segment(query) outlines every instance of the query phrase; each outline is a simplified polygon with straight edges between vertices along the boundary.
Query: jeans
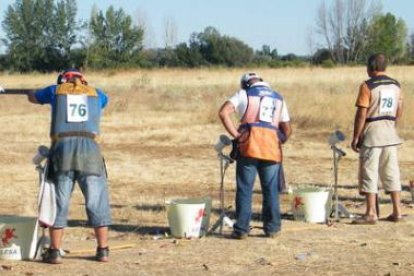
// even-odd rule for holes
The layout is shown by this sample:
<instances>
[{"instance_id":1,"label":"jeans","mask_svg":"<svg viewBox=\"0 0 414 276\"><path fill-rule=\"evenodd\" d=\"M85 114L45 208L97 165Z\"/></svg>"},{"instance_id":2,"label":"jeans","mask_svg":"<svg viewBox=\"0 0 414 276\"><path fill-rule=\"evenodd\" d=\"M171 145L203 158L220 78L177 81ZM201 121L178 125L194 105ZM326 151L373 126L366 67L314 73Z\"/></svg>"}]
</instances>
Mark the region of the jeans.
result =
<instances>
[{"instance_id":1,"label":"jeans","mask_svg":"<svg viewBox=\"0 0 414 276\"><path fill-rule=\"evenodd\" d=\"M71 171L67 172L58 172L55 176L55 181L57 208L57 213L54 225L55 228L62 228L67 226L67 219L70 199L74 186L74 182L77 181L85 198L86 212L88 219L89 225L96 227L107 226L111 224L110 206L109 203L107 182L105 175L98 176L92 175L84 175L75 171Z\"/></svg>"},{"instance_id":2,"label":"jeans","mask_svg":"<svg viewBox=\"0 0 414 276\"><path fill-rule=\"evenodd\" d=\"M263 228L265 233L274 233L280 231L281 227L281 220L279 200L279 193L278 189L279 183L279 173L281 164L252 158L240 157L237 162L236 173L237 190L236 193L236 217L237 221L234 226L234 231L241 233L248 233L250 229L251 212L252 204L252 196L254 184L257 173L259 174L263 199L262 202L262 210Z\"/></svg>"}]
</instances>

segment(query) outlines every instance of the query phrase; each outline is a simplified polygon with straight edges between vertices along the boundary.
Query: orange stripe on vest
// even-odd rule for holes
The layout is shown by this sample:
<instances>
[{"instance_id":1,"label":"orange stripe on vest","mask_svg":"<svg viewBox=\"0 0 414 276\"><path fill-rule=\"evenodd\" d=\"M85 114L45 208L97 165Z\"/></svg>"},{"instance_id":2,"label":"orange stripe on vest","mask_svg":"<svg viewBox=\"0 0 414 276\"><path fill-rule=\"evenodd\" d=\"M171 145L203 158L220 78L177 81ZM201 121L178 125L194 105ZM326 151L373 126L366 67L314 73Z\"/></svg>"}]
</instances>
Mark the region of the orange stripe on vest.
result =
<instances>
[{"instance_id":1,"label":"orange stripe on vest","mask_svg":"<svg viewBox=\"0 0 414 276\"><path fill-rule=\"evenodd\" d=\"M241 135L239 139L239 146L241 155L247 157L256 158L262 160L272 161L277 162L282 162L283 158L281 144L278 137L276 130L271 128L256 126L247 127L243 130Z\"/></svg>"}]
</instances>

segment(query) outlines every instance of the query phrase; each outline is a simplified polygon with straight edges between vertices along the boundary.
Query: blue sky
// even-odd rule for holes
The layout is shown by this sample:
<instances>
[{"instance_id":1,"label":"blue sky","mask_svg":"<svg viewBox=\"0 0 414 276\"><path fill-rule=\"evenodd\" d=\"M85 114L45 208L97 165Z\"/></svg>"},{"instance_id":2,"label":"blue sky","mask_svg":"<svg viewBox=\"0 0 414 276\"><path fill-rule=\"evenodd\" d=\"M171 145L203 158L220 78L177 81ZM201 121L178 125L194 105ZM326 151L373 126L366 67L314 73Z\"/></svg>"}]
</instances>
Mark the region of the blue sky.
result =
<instances>
[{"instance_id":1,"label":"blue sky","mask_svg":"<svg viewBox=\"0 0 414 276\"><path fill-rule=\"evenodd\" d=\"M175 42L187 42L193 32L202 32L206 26L216 27L221 34L236 37L255 49L260 49L265 44L277 49L279 54L293 53L298 54L309 54L311 50L308 35L314 32L316 15L322 0L179 0L78 0L78 17L87 20L94 4L100 9L105 10L111 5L117 8L122 8L138 22L145 22L148 31L148 35L145 41L146 45L152 47L165 45L164 34L166 22L171 22L176 31ZM410 34L414 32L414 1L408 0L382 0L383 12L390 12L406 22ZM3 19L6 8L16 1L12 0L0 0L0 18ZM4 37L4 32L0 29L0 37ZM315 44L318 39L313 39ZM334 2L326 0L326 3Z\"/></svg>"}]
</instances>

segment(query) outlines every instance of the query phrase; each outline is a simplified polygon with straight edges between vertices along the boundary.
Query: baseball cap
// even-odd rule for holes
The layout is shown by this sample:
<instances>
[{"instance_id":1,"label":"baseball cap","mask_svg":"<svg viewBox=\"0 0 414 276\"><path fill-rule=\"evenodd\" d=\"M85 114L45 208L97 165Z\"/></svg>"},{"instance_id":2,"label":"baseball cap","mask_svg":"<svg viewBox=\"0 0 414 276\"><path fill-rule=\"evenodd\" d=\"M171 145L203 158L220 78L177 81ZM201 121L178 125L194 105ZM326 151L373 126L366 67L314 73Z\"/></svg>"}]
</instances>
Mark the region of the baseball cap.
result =
<instances>
[{"instance_id":1,"label":"baseball cap","mask_svg":"<svg viewBox=\"0 0 414 276\"><path fill-rule=\"evenodd\" d=\"M74 68L70 68L63 71L63 72L59 74L57 82L59 84L67 82L67 81L73 77L79 77L83 83L87 83L82 74L78 69Z\"/></svg>"},{"instance_id":2,"label":"baseball cap","mask_svg":"<svg viewBox=\"0 0 414 276\"><path fill-rule=\"evenodd\" d=\"M253 72L248 72L244 74L243 74L241 78L241 82L244 83L248 83L250 80L255 79L259 79L260 81L264 81L263 80L257 73Z\"/></svg>"},{"instance_id":3,"label":"baseball cap","mask_svg":"<svg viewBox=\"0 0 414 276\"><path fill-rule=\"evenodd\" d=\"M66 69L63 73L63 76L67 79L69 79L74 76L80 77L84 77L83 76L80 71L75 68L68 68L70 69Z\"/></svg>"}]
</instances>

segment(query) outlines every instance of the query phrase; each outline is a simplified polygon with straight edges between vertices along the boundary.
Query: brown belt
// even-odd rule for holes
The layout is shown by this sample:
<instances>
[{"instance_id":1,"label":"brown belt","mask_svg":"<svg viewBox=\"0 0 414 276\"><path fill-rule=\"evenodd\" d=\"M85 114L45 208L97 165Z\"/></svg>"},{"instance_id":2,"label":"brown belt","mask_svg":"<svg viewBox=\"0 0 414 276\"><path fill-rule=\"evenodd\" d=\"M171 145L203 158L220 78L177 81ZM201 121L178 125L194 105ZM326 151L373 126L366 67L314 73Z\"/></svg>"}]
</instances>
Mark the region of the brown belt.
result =
<instances>
[{"instance_id":1,"label":"brown belt","mask_svg":"<svg viewBox=\"0 0 414 276\"><path fill-rule=\"evenodd\" d=\"M69 137L82 137L89 138L95 141L97 141L99 136L96 134L89 132L71 131L67 132L65 132L57 134L58 135L53 135L51 138L54 142L62 138Z\"/></svg>"}]
</instances>

